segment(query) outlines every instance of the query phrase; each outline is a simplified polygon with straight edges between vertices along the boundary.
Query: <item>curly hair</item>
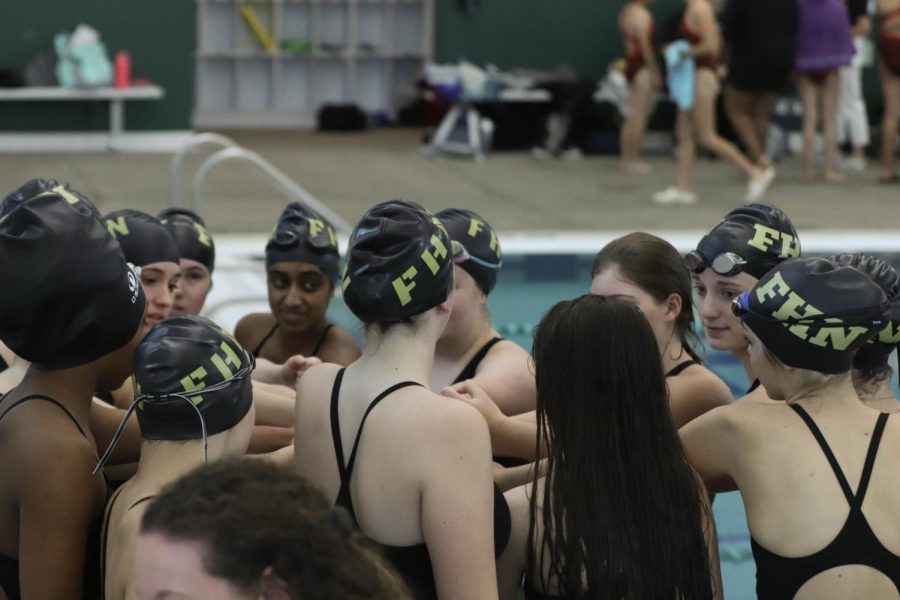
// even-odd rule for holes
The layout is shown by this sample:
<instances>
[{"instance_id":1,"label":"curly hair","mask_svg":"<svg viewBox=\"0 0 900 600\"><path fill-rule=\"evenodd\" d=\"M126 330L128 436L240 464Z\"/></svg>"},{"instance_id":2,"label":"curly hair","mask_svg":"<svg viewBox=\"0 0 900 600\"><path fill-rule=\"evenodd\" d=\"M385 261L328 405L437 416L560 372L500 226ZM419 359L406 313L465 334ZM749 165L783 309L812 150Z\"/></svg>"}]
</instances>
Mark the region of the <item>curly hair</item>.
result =
<instances>
[{"instance_id":1,"label":"curly hair","mask_svg":"<svg viewBox=\"0 0 900 600\"><path fill-rule=\"evenodd\" d=\"M400 578L389 568L374 546L353 528L346 514L334 511L324 497L303 479L286 469L261 461L240 459L220 461L199 468L166 487L147 508L141 523L141 533L159 533L173 539L202 542L205 547L204 566L209 575L224 579L236 587L249 593L257 589L262 574L268 567L286 584L292 600L349 599L406 599L411 598Z\"/></svg>"}]
</instances>

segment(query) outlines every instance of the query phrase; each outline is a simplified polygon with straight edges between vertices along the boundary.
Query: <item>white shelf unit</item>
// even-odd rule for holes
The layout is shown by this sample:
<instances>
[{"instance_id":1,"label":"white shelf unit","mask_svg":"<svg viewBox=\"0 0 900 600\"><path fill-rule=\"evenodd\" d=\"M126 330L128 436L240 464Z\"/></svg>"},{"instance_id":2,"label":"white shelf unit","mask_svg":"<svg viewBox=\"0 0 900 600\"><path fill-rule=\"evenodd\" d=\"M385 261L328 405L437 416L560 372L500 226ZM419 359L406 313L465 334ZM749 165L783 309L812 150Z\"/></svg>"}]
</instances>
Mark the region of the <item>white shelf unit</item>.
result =
<instances>
[{"instance_id":1,"label":"white shelf unit","mask_svg":"<svg viewBox=\"0 0 900 600\"><path fill-rule=\"evenodd\" d=\"M268 127L313 126L317 110L325 103L354 103L367 112L394 115L400 105L413 97L415 79L431 58L433 43L434 0L197 0L197 26L194 127ZM274 40L276 47L272 52L265 50L239 12L242 4L250 5Z\"/></svg>"}]
</instances>

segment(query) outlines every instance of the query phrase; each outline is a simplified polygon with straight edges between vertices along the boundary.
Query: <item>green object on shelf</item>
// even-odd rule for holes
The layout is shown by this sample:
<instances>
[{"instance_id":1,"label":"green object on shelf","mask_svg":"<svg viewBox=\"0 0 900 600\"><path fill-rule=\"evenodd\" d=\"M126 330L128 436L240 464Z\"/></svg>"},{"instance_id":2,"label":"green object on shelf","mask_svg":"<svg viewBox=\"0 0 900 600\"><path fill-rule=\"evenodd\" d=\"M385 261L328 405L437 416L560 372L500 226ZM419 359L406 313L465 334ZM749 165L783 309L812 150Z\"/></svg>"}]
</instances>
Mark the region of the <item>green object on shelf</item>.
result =
<instances>
[{"instance_id":1,"label":"green object on shelf","mask_svg":"<svg viewBox=\"0 0 900 600\"><path fill-rule=\"evenodd\" d=\"M312 44L310 40L302 39L286 39L281 42L281 48L286 52L301 55L309 55L312 51Z\"/></svg>"}]
</instances>

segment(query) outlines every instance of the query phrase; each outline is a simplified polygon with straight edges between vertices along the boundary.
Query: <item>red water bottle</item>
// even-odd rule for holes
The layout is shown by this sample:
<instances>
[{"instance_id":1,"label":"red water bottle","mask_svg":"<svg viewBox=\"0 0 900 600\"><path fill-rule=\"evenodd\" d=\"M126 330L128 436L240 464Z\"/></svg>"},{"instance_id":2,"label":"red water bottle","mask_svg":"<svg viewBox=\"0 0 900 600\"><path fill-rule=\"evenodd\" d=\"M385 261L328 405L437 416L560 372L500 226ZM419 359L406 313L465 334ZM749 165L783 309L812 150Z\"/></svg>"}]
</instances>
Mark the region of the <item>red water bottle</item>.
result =
<instances>
[{"instance_id":1,"label":"red water bottle","mask_svg":"<svg viewBox=\"0 0 900 600\"><path fill-rule=\"evenodd\" d=\"M114 63L114 84L116 88L127 88L130 84L130 73L131 69L129 52L124 50L116 53Z\"/></svg>"}]
</instances>

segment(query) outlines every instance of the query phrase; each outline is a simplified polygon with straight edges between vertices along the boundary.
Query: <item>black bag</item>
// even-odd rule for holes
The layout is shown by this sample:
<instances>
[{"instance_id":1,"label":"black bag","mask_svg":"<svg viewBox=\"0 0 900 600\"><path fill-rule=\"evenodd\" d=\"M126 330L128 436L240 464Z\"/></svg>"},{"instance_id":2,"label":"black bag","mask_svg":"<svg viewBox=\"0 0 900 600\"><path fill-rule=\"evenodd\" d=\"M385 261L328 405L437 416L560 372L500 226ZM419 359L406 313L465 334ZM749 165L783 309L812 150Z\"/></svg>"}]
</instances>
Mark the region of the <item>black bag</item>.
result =
<instances>
[{"instance_id":1,"label":"black bag","mask_svg":"<svg viewBox=\"0 0 900 600\"><path fill-rule=\"evenodd\" d=\"M325 104L319 110L317 115L318 129L321 131L358 131L367 129L367 118L364 112L355 104Z\"/></svg>"}]
</instances>

